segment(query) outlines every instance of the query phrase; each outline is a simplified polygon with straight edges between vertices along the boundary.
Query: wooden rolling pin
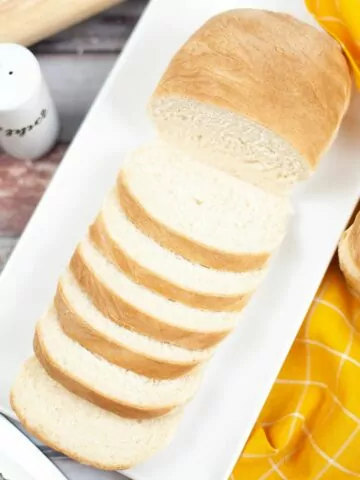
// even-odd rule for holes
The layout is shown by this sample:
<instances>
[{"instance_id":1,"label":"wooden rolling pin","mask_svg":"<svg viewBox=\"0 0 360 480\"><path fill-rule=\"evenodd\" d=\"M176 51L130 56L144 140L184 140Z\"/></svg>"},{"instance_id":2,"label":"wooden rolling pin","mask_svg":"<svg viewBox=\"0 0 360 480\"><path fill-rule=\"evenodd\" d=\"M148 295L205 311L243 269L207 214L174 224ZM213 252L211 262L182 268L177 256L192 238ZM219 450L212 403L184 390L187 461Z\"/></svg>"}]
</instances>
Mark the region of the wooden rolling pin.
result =
<instances>
[{"instance_id":1,"label":"wooden rolling pin","mask_svg":"<svg viewBox=\"0 0 360 480\"><path fill-rule=\"evenodd\" d=\"M8 42L17 43L28 46L69 27L106 9L120 2L122 0L0 0L0 42Z\"/></svg>"}]
</instances>

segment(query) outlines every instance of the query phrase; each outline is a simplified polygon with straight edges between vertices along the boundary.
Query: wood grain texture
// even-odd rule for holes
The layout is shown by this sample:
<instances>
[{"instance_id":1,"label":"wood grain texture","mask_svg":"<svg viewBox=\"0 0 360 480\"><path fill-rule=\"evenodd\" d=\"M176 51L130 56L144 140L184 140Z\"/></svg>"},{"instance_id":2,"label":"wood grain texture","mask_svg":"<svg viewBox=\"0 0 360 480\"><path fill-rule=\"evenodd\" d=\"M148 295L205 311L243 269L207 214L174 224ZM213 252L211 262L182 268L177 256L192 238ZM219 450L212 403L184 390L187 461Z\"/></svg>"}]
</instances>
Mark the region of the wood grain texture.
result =
<instances>
[{"instance_id":1,"label":"wood grain texture","mask_svg":"<svg viewBox=\"0 0 360 480\"><path fill-rule=\"evenodd\" d=\"M63 156L66 146L60 144L43 160L35 162L26 162L12 158L6 154L0 154L0 236L13 237L20 235L33 212L36 206L54 173L58 164Z\"/></svg>"},{"instance_id":2,"label":"wood grain texture","mask_svg":"<svg viewBox=\"0 0 360 480\"><path fill-rule=\"evenodd\" d=\"M47 53L91 53L108 52L117 53L121 51L128 38L144 9L148 0L129 0L123 3L103 12L96 16L63 31L34 45L33 50L36 55Z\"/></svg>"},{"instance_id":3,"label":"wood grain texture","mask_svg":"<svg viewBox=\"0 0 360 480\"><path fill-rule=\"evenodd\" d=\"M8 42L19 43L27 46L56 33L89 17L119 2L119 0L63 0L59 1L55 0L2 0L0 3L0 42Z\"/></svg>"},{"instance_id":4,"label":"wood grain texture","mask_svg":"<svg viewBox=\"0 0 360 480\"><path fill-rule=\"evenodd\" d=\"M41 66L45 78L51 91L60 114L62 126L60 141L69 143L73 137L110 71L145 7L148 0L129 0L71 28L63 31L52 37L46 39L32 47L32 51L36 54Z\"/></svg>"}]
</instances>

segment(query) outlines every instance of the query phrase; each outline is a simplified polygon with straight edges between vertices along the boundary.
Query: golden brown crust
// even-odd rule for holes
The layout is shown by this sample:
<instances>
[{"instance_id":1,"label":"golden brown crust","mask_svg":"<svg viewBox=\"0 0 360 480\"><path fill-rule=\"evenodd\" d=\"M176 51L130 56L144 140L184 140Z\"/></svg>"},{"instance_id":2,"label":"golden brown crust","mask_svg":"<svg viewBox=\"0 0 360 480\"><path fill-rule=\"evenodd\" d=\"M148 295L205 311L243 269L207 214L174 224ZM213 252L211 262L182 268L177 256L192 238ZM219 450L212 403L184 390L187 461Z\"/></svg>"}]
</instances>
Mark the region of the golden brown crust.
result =
<instances>
[{"instance_id":1,"label":"golden brown crust","mask_svg":"<svg viewBox=\"0 0 360 480\"><path fill-rule=\"evenodd\" d=\"M127 303L108 287L104 285L83 259L80 248L75 251L70 263L70 268L74 276L79 284L92 300L97 309L101 311L104 315L116 323L124 327L163 342L168 342L186 348L196 350L206 349L219 343L230 331L209 332L208 333L186 330L167 324L160 320L156 319Z\"/></svg>"},{"instance_id":2,"label":"golden brown crust","mask_svg":"<svg viewBox=\"0 0 360 480\"><path fill-rule=\"evenodd\" d=\"M182 256L195 263L211 268L225 271L236 272L244 272L259 269L264 267L269 259L271 253L247 254L236 254L224 252L199 243L196 243L168 227L160 223L148 213L132 194L128 186L124 172L120 172L117 182L118 195L121 206L128 217L141 231L152 238L164 247Z\"/></svg>"},{"instance_id":3,"label":"golden brown crust","mask_svg":"<svg viewBox=\"0 0 360 480\"><path fill-rule=\"evenodd\" d=\"M351 227L347 230L349 234L348 239L349 248L351 256L355 264L360 268L360 212L358 212Z\"/></svg>"},{"instance_id":4,"label":"golden brown crust","mask_svg":"<svg viewBox=\"0 0 360 480\"><path fill-rule=\"evenodd\" d=\"M350 245L350 241L352 234L352 230L353 226L350 226L343 234L339 245L338 254L340 268L345 278L348 287L350 292L356 297L360 297L360 269L358 270L358 274L354 276L353 269L354 268L359 268L355 262L352 254ZM351 268L348 264L349 261L353 262L353 268ZM347 253L349 258L347 260L345 251Z\"/></svg>"},{"instance_id":5,"label":"golden brown crust","mask_svg":"<svg viewBox=\"0 0 360 480\"><path fill-rule=\"evenodd\" d=\"M174 405L155 408L149 407L143 407L131 405L108 397L104 397L100 392L96 391L96 387L92 385L87 385L79 380L72 377L53 361L46 349L44 344L38 331L36 331L34 337L33 346L36 357L44 369L51 378L62 385L66 389L74 394L107 411L111 412L124 418L139 419L149 419L158 417L167 414L175 408Z\"/></svg>"},{"instance_id":6,"label":"golden brown crust","mask_svg":"<svg viewBox=\"0 0 360 480\"><path fill-rule=\"evenodd\" d=\"M327 35L287 14L247 9L240 9L223 13L210 19L186 42L174 57L154 93L154 100L169 97L181 97L216 106L246 117L281 136L306 159L311 169L315 169L321 155L328 147L348 106L351 92L351 78L346 60L337 42Z\"/></svg>"},{"instance_id":7,"label":"golden brown crust","mask_svg":"<svg viewBox=\"0 0 360 480\"><path fill-rule=\"evenodd\" d=\"M171 300L181 302L194 308L205 309L216 311L241 311L248 302L253 292L248 292L247 294L225 295L217 295L205 294L188 290L178 285L172 283L144 267L128 256L109 235L101 214L100 214L93 225L89 228L89 236L92 241L108 260L116 265L128 276L134 281L162 295Z\"/></svg>"},{"instance_id":8,"label":"golden brown crust","mask_svg":"<svg viewBox=\"0 0 360 480\"><path fill-rule=\"evenodd\" d=\"M91 459L80 455L72 451L61 446L55 442L49 440L47 436L42 432L40 427L35 427L28 422L26 418L20 412L20 408L16 405L15 396L11 391L10 397L10 401L11 407L17 416L20 422L28 432L43 443L56 451L58 451L78 462L82 464L87 465L102 470L107 470L111 471L116 470L125 470L131 468L134 464L127 464L127 465L115 463L111 464L106 464L95 462Z\"/></svg>"},{"instance_id":9,"label":"golden brown crust","mask_svg":"<svg viewBox=\"0 0 360 480\"><path fill-rule=\"evenodd\" d=\"M350 292L354 297L356 297L360 298L360 274L359 276L355 276L350 273L345 264L342 264L341 269L343 273L346 280L347 285Z\"/></svg>"},{"instance_id":10,"label":"golden brown crust","mask_svg":"<svg viewBox=\"0 0 360 480\"><path fill-rule=\"evenodd\" d=\"M115 341L104 333L99 332L90 326L73 308L69 303L63 291L60 282L54 301L61 327L67 335L88 350L103 357L110 362L119 366L150 378L159 379L167 379L176 378L190 372L199 363L167 363L135 351L125 345Z\"/></svg>"}]
</instances>

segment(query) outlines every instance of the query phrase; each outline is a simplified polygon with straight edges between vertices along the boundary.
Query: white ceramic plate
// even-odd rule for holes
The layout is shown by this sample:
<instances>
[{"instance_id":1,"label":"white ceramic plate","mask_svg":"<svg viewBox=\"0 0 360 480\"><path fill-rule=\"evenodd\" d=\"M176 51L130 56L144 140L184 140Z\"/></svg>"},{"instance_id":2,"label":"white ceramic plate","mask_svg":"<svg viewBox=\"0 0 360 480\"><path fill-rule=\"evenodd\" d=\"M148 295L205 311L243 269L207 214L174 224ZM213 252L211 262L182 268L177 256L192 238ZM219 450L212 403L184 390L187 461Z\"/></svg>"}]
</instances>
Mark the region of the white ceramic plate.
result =
<instances>
[{"instance_id":1,"label":"white ceramic plate","mask_svg":"<svg viewBox=\"0 0 360 480\"><path fill-rule=\"evenodd\" d=\"M356 98L335 143L312 181L300 189L294 197L295 212L286 240L274 261L269 277L257 293L237 330L220 349L207 372L202 388L187 410L179 431L171 446L148 462L126 473L136 480L226 480L248 436L300 326L358 198L360 187L360 101ZM126 152L153 135L145 110L147 101L171 56L187 37L210 16L224 9L248 6L286 11L313 23L301 0L291 1L251 0L153 0L120 57L62 163L0 278L0 407L3 412L11 414L8 399L11 383L22 362L31 352L34 324L51 300L57 279L68 260L73 249L97 211L105 192L113 182Z\"/></svg>"},{"instance_id":2,"label":"white ceramic plate","mask_svg":"<svg viewBox=\"0 0 360 480\"><path fill-rule=\"evenodd\" d=\"M7 420L2 416L0 416L0 479L4 480L8 479L15 480L67 480L62 474L45 455L40 452L29 439Z\"/></svg>"}]
</instances>

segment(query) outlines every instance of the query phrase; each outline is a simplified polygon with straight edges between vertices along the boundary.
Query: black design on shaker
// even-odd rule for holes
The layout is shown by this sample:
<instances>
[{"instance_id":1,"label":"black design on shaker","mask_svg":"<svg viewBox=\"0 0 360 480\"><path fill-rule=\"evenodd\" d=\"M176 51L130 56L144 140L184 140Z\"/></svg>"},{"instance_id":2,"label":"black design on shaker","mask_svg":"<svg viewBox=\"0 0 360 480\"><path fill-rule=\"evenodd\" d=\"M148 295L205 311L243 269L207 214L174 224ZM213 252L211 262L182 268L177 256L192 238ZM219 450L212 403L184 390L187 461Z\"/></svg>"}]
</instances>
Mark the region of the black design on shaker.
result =
<instances>
[{"instance_id":1,"label":"black design on shaker","mask_svg":"<svg viewBox=\"0 0 360 480\"><path fill-rule=\"evenodd\" d=\"M0 126L0 132L4 132L5 136L12 137L10 136L16 135L20 137L26 136L25 135L25 134L32 131L35 127L39 126L46 117L48 113L47 109L42 109L39 116L38 116L32 124L20 128L14 129L15 128L10 129L2 126ZM2 480L2 479L0 475L0 480Z\"/></svg>"}]
</instances>

